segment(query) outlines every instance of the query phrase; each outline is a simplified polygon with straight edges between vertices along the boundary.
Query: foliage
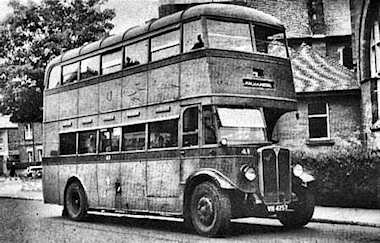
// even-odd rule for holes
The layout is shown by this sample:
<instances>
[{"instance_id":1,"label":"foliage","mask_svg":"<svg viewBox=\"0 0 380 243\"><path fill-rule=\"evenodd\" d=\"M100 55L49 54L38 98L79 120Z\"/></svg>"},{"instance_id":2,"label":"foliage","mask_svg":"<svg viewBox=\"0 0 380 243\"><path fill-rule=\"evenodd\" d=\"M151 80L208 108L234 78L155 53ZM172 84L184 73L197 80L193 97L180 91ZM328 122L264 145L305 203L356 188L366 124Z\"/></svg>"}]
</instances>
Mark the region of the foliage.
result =
<instances>
[{"instance_id":1,"label":"foliage","mask_svg":"<svg viewBox=\"0 0 380 243\"><path fill-rule=\"evenodd\" d=\"M302 165L308 170L310 170L317 180L315 187L317 203L324 206L353 207L376 208L377 172L376 167L379 162L378 155L366 151L359 146L350 148L338 148L329 153L321 154L314 156L301 151L297 152L293 155L293 163L298 163Z\"/></svg>"},{"instance_id":2,"label":"foliage","mask_svg":"<svg viewBox=\"0 0 380 243\"><path fill-rule=\"evenodd\" d=\"M0 103L0 112L4 114L11 114L11 120L17 122L42 121L42 98L44 70L49 60L61 54L62 51L78 47L87 42L91 42L106 36L113 27L110 22L115 15L112 9L102 9L105 0L42 0L39 4L31 1L24 5L18 0L11 0L9 4L13 11L0 25L0 61L0 90L3 96Z\"/></svg>"}]
</instances>

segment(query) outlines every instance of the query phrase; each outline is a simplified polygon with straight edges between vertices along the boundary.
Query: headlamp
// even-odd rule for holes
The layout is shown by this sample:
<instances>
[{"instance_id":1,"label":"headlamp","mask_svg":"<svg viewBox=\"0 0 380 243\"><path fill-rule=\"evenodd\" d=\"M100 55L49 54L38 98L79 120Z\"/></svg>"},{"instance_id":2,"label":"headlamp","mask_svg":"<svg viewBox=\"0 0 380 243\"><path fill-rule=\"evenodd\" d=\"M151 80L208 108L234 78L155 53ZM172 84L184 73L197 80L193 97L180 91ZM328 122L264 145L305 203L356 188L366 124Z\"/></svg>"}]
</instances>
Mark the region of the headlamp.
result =
<instances>
[{"instance_id":1,"label":"headlamp","mask_svg":"<svg viewBox=\"0 0 380 243\"><path fill-rule=\"evenodd\" d=\"M301 165L297 164L293 167L293 173L295 176L300 177L303 173L303 167Z\"/></svg>"},{"instance_id":2,"label":"headlamp","mask_svg":"<svg viewBox=\"0 0 380 243\"><path fill-rule=\"evenodd\" d=\"M240 168L240 170L244 176L248 181L252 181L256 179L257 176L256 173L255 169L250 167L246 164L244 165Z\"/></svg>"}]
</instances>

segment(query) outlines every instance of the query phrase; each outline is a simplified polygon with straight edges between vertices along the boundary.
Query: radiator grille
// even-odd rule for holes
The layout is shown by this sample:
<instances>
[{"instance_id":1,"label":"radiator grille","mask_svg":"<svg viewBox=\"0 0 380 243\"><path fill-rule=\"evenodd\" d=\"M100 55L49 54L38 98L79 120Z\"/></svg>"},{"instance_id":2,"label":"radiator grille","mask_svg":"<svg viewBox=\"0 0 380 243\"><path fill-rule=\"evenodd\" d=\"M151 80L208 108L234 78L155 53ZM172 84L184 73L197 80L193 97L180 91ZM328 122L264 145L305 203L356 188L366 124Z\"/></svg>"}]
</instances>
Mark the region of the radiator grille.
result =
<instances>
[{"instance_id":1,"label":"radiator grille","mask_svg":"<svg viewBox=\"0 0 380 243\"><path fill-rule=\"evenodd\" d=\"M290 154L289 150L285 149L272 148L262 149L261 161L262 165L262 191L264 198L265 203L274 203L288 201L290 200L291 194Z\"/></svg>"}]
</instances>

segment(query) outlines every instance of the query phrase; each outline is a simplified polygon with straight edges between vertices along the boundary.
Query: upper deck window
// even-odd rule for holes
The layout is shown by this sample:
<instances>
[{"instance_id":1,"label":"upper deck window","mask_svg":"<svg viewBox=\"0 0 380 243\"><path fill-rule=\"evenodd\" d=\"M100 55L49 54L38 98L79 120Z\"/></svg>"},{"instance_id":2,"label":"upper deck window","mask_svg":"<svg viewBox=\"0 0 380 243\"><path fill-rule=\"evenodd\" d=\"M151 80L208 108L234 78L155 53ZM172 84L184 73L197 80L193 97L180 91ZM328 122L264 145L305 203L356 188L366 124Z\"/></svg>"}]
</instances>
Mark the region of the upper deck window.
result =
<instances>
[{"instance_id":1,"label":"upper deck window","mask_svg":"<svg viewBox=\"0 0 380 243\"><path fill-rule=\"evenodd\" d=\"M287 54L285 42L285 37L284 33L279 30L271 29L267 27L257 26L254 27L254 32L256 47L256 51L261 53L265 53L271 55L280 57L287 58Z\"/></svg>"},{"instance_id":2,"label":"upper deck window","mask_svg":"<svg viewBox=\"0 0 380 243\"><path fill-rule=\"evenodd\" d=\"M221 21L207 19L207 26L209 42L209 47L211 48L232 50L236 51L249 52L253 52L251 36L248 23L237 23Z\"/></svg>"},{"instance_id":3,"label":"upper deck window","mask_svg":"<svg viewBox=\"0 0 380 243\"><path fill-rule=\"evenodd\" d=\"M80 79L85 79L91 77L100 75L99 74L100 62L100 58L99 56L95 56L82 60L81 62L80 75Z\"/></svg>"},{"instance_id":4,"label":"upper deck window","mask_svg":"<svg viewBox=\"0 0 380 243\"><path fill-rule=\"evenodd\" d=\"M61 77L61 68L60 66L56 66L54 67L53 67L50 73L48 83L48 89L51 89L56 87L59 86Z\"/></svg>"},{"instance_id":5,"label":"upper deck window","mask_svg":"<svg viewBox=\"0 0 380 243\"><path fill-rule=\"evenodd\" d=\"M186 22L183 26L184 31L183 34L184 52L189 52L187 51L203 48L205 44L204 42L204 38L202 34L202 31L201 20L197 20L187 23Z\"/></svg>"},{"instance_id":6,"label":"upper deck window","mask_svg":"<svg viewBox=\"0 0 380 243\"><path fill-rule=\"evenodd\" d=\"M162 59L168 57L173 56L180 53L180 34L179 30L175 30L152 38L151 41L151 60L154 61Z\"/></svg>"},{"instance_id":7,"label":"upper deck window","mask_svg":"<svg viewBox=\"0 0 380 243\"><path fill-rule=\"evenodd\" d=\"M118 71L122 69L122 51L121 49L117 49L110 52L102 55L102 74L106 74Z\"/></svg>"},{"instance_id":8,"label":"upper deck window","mask_svg":"<svg viewBox=\"0 0 380 243\"><path fill-rule=\"evenodd\" d=\"M148 42L147 40L143 40L132 44L125 47L124 67L129 67L142 64L147 63L148 59Z\"/></svg>"},{"instance_id":9,"label":"upper deck window","mask_svg":"<svg viewBox=\"0 0 380 243\"><path fill-rule=\"evenodd\" d=\"M62 71L62 78L63 76L62 84L65 84L75 82L78 80L78 74L79 64L80 63L76 63L78 62L63 66Z\"/></svg>"}]
</instances>

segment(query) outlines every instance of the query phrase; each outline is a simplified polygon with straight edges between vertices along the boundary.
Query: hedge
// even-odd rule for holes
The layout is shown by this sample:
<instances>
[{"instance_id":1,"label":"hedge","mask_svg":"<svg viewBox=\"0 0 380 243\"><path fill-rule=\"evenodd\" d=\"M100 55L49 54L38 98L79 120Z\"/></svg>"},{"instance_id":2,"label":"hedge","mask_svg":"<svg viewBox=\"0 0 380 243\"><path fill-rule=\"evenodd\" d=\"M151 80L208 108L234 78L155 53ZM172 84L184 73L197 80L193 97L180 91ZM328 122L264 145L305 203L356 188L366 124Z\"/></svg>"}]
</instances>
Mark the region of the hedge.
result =
<instances>
[{"instance_id":1,"label":"hedge","mask_svg":"<svg viewBox=\"0 0 380 243\"><path fill-rule=\"evenodd\" d=\"M380 208L377 199L377 186L378 174L376 166L379 162L379 155L368 152L358 146L351 148L344 148L334 149L328 153L323 153L315 155L300 151L294 152L293 157L293 164L299 164L303 165L305 169L310 171L317 180L314 186L317 204L323 206L348 207L371 208Z\"/></svg>"}]
</instances>

